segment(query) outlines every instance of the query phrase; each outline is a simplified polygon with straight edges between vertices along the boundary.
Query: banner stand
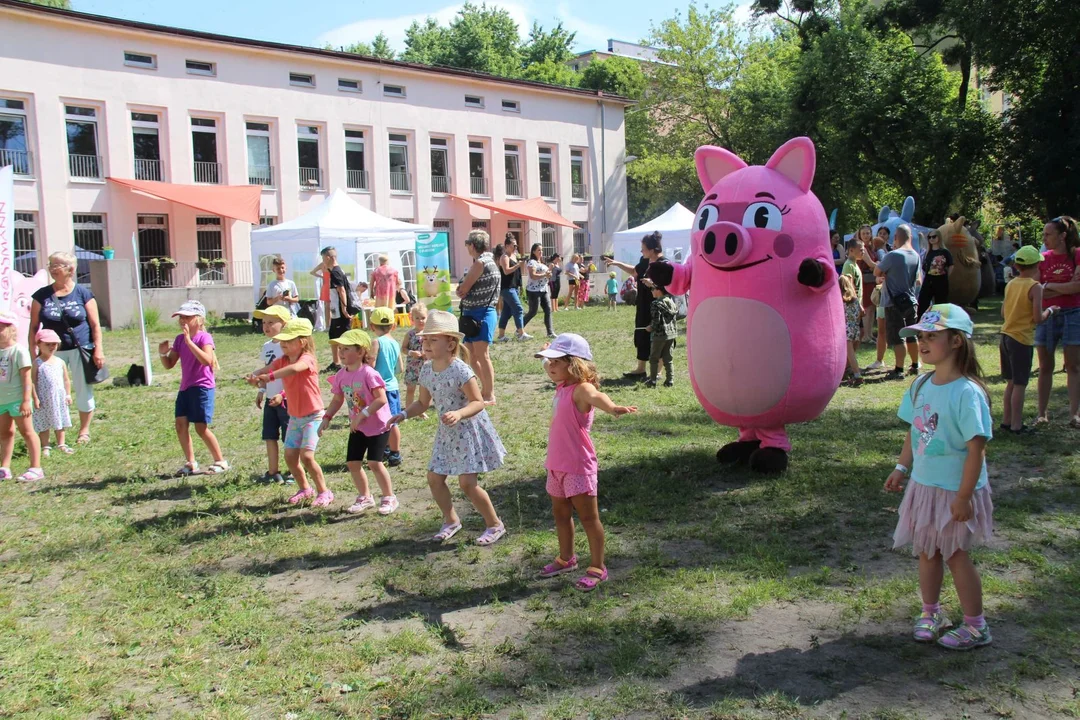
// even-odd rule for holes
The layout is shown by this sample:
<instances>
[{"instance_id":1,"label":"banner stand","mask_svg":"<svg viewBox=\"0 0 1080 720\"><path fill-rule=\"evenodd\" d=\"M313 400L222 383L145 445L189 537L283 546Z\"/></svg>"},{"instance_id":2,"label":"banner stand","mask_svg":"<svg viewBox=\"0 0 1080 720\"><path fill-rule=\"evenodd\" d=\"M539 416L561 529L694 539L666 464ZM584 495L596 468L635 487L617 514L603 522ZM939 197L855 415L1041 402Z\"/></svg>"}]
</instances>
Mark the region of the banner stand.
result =
<instances>
[{"instance_id":1,"label":"banner stand","mask_svg":"<svg viewBox=\"0 0 1080 720\"><path fill-rule=\"evenodd\" d=\"M139 326L141 334L146 385L150 386L153 382L153 374L145 322L141 282L141 271L137 236L137 232L132 232L132 239L133 255L135 259L134 271L138 309Z\"/></svg>"}]
</instances>

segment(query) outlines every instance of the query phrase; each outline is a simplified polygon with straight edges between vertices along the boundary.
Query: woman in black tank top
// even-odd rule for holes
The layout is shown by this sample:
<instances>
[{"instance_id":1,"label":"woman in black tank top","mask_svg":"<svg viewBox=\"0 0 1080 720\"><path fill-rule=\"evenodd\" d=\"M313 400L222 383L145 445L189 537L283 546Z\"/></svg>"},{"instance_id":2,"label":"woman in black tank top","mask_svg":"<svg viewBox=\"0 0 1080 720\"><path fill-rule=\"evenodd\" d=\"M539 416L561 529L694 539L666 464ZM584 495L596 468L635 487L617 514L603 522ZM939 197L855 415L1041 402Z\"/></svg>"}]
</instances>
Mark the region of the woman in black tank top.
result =
<instances>
[{"instance_id":1,"label":"woman in black tank top","mask_svg":"<svg viewBox=\"0 0 1080 720\"><path fill-rule=\"evenodd\" d=\"M501 271L501 293L502 307L500 315L497 342L506 342L510 340L504 335L511 316L514 320L517 340L532 339L524 330L524 309L520 300L521 272L524 265L516 258L517 242L512 234L507 233L504 245L496 249L495 260Z\"/></svg>"}]
</instances>

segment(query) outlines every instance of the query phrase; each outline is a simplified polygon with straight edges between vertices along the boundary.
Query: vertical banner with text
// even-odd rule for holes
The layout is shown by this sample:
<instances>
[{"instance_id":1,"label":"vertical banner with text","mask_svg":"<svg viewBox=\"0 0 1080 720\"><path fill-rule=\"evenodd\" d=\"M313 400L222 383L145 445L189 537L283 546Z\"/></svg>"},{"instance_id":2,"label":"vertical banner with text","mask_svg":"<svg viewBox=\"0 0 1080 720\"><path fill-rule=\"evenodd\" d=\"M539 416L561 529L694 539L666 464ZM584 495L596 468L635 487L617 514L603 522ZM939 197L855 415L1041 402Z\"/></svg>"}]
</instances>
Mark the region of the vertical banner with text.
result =
<instances>
[{"instance_id":1,"label":"vertical banner with text","mask_svg":"<svg viewBox=\"0 0 1080 720\"><path fill-rule=\"evenodd\" d=\"M0 167L0 310L8 310L11 306L14 293L14 222L13 195L14 191L13 172L13 166Z\"/></svg>"},{"instance_id":2,"label":"vertical banner with text","mask_svg":"<svg viewBox=\"0 0 1080 720\"><path fill-rule=\"evenodd\" d=\"M451 285L449 267L449 259L448 234L444 232L418 234L416 242L416 254L417 292L419 301L425 303L429 308L450 311L452 307Z\"/></svg>"}]
</instances>

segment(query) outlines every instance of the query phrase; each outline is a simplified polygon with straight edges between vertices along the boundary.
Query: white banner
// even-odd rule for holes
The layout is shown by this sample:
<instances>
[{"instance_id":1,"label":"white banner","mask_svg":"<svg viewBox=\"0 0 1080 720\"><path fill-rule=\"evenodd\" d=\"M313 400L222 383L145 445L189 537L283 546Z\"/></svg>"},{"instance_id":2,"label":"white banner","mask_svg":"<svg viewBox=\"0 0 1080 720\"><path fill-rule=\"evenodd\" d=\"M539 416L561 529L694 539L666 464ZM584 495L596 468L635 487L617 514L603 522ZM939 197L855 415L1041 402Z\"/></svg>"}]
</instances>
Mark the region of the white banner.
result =
<instances>
[{"instance_id":1,"label":"white banner","mask_svg":"<svg viewBox=\"0 0 1080 720\"><path fill-rule=\"evenodd\" d=\"M14 205L14 197L13 166L0 167L0 311L7 310L11 307L14 294Z\"/></svg>"}]
</instances>

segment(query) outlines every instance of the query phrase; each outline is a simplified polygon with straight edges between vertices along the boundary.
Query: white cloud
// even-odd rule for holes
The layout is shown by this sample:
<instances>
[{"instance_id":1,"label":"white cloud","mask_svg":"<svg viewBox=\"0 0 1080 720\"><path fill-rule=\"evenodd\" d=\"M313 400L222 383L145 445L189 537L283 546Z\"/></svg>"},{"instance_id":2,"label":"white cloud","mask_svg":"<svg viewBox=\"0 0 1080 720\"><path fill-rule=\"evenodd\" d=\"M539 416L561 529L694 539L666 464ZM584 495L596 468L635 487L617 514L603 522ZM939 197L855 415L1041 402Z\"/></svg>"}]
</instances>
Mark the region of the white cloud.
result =
<instances>
[{"instance_id":1,"label":"white cloud","mask_svg":"<svg viewBox=\"0 0 1080 720\"><path fill-rule=\"evenodd\" d=\"M360 20L342 25L324 32L317 37L315 44L321 46L328 43L335 47L348 45L358 41L371 42L379 32L385 33L392 47L399 52L404 49L405 32L414 21L422 24L430 16L442 25L448 25L464 4L456 3L429 13L420 13ZM497 6L507 11L517 24L522 38L526 38L534 20L548 29L558 21L562 21L565 28L576 33L576 46L578 50L603 49L607 47L607 38L616 37L607 27L584 20L573 13L568 2L559 2L552 14L534 12L527 2L501 1L489 2L489 6ZM639 38L618 38L635 43Z\"/></svg>"},{"instance_id":2,"label":"white cloud","mask_svg":"<svg viewBox=\"0 0 1080 720\"><path fill-rule=\"evenodd\" d=\"M337 27L323 33L316 38L316 45L321 46L328 43L335 47L348 45L358 41L371 42L380 31L387 36L392 47L398 52L404 50L405 32L414 21L423 24L427 17L432 17L443 26L449 24L464 4L459 3L444 7L433 12L360 20ZM526 36L531 23L528 12L524 6L515 2L488 3L506 10L518 25L522 35Z\"/></svg>"}]
</instances>

